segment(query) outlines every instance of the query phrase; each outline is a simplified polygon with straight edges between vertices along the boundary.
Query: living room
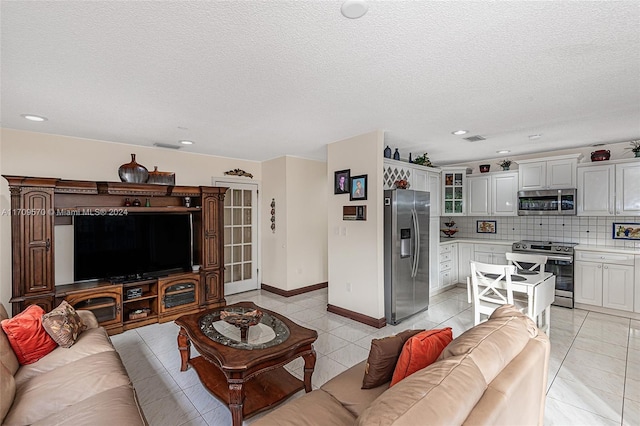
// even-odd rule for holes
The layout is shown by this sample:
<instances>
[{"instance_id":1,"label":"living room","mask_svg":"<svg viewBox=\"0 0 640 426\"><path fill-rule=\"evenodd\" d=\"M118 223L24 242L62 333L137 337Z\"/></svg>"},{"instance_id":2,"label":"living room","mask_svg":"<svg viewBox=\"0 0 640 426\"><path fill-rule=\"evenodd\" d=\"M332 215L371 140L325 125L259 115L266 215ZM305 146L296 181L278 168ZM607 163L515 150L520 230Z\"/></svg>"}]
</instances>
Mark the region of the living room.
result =
<instances>
[{"instance_id":1,"label":"living room","mask_svg":"<svg viewBox=\"0 0 640 426\"><path fill-rule=\"evenodd\" d=\"M631 22L640 13L637 2L619 2L617 6L555 6L557 15L539 32L563 38L565 25L567 38L550 47L534 42L533 31L493 56L484 44L552 15L531 3L530 9L510 10L508 5L458 4L456 9L405 6L372 2L362 20L350 20L339 14L342 2L302 2L298 5L249 2L242 6L202 4L153 6L100 4L96 8L45 3L31 9L20 2L3 2L2 127L0 131L0 174L7 176L28 176L99 182L118 182L118 166L128 162L133 152L141 165L175 173L176 185L199 187L224 182L255 185L259 193L254 293L227 296L227 303L251 300L267 309L275 308L302 323L319 326L319 359L314 377L318 386L365 357L370 339L402 330L388 326L378 331L370 326L385 317L382 240L384 147L398 147L403 161L427 152L437 167L468 165L473 168L508 157L515 160L576 153L587 159L593 150L609 150L613 160L632 159L628 141L640 138L639 61L637 56L640 34ZM130 351L148 349L151 361L139 363L143 373L133 372L134 384L144 381L145 416L165 425L152 411L166 413L152 388L164 389L191 407L186 422L224 424L228 414L203 396L200 381L188 382L167 370L176 366L175 325L170 321L111 336L128 369L136 364ZM462 55L477 49L489 59L454 68L461 58L431 51L431 64L440 59L456 78L444 79L446 73L393 52L396 47L406 55L430 38L445 46L444 36L420 31L429 13L448 23L461 15L469 32L451 31ZM451 287L447 293L432 295L433 317L411 323L411 327L453 326L455 337L471 325L466 295ZM12 234L10 213L0 217L0 302L11 311L12 285ZM55 225L55 287L73 282L73 226ZM334 172L346 169L369 180L366 200L350 201L348 195L334 195ZM629 418L639 409L637 397L621 392L609 420ZM589 325L587 314L553 311L572 332L561 337L573 342L575 323ZM248 54L226 57L228 67L214 75L219 62L206 63L204 52L220 50L222 58L241 45ZM175 13L195 27L182 26L177 33L209 34L198 42L168 31ZM343 207L359 205L367 208L366 221L344 221ZM487 142L470 143L450 133L462 127L487 136ZM0 186L0 211L12 211L10 187L4 178ZM576 28L603 14L609 16L584 33ZM317 100L318 110L305 110L320 90L334 101ZM278 38L289 41L293 49L279 56ZM637 338L637 319L627 320L627 333ZM349 27L323 39L323 31L341 24ZM408 29L386 34L389 24L404 23ZM189 79L187 97L179 95L180 79ZM29 122L20 115L41 114L47 121ZM135 53L124 47L133 39L143 47ZM570 347L552 339L552 355L555 343L567 356ZM384 47L364 50L365 46L379 42L386 38ZM540 50L555 59L538 63ZM253 177L225 174L238 168ZM520 56L516 43L531 43ZM386 86L395 80L410 81L405 86ZM258 27L251 36L236 28ZM147 37L160 27L157 44ZM294 296L305 287L315 289L305 296ZM539 100L543 97L555 91L560 95L552 100ZM215 21L220 33L205 31ZM625 370L633 364L625 350ZM200 89L205 100L191 101ZM118 18L131 33L118 30ZM40 55L38 60L23 52L32 50ZM179 145L179 140L193 140L194 145ZM138 88L156 88L139 96ZM322 91L308 81L326 84ZM302 377L298 363L290 369ZM479 21L488 27L470 30ZM263 62L270 50L274 60ZM330 9L335 16L322 21ZM472 47L474 37L484 42ZM417 79L423 69L428 79ZM264 285L278 293L259 290ZM638 384L626 381L627 390ZM567 25L571 13L579 15ZM378 14L389 14L389 22Z\"/></svg>"}]
</instances>

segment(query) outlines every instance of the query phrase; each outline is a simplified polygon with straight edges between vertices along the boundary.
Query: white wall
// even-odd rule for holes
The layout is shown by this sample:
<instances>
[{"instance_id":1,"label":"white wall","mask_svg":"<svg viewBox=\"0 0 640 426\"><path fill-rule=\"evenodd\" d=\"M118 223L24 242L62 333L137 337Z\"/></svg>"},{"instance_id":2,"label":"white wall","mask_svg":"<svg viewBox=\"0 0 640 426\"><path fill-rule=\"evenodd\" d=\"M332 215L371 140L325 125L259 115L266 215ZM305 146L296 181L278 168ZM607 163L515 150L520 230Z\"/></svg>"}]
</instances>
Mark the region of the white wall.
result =
<instances>
[{"instance_id":1,"label":"white wall","mask_svg":"<svg viewBox=\"0 0 640 426\"><path fill-rule=\"evenodd\" d=\"M327 149L328 213L328 230L329 304L379 319L384 317L383 234L383 177L383 148L384 134L381 130L329 144ZM368 174L367 201L349 201L349 194L334 195L333 183L334 171L351 169L351 176ZM367 205L367 221L342 221L342 209L343 205Z\"/></svg>"},{"instance_id":2,"label":"white wall","mask_svg":"<svg viewBox=\"0 0 640 426\"><path fill-rule=\"evenodd\" d=\"M261 202L262 214L261 218L262 224L262 236L261 240L263 273L262 274L262 283L275 287L286 289L287 272L287 229L286 176L286 157L281 157L261 163L263 180ZM275 205L276 228L274 233L271 229L271 210L270 203L275 198Z\"/></svg>"},{"instance_id":3,"label":"white wall","mask_svg":"<svg viewBox=\"0 0 640 426\"><path fill-rule=\"evenodd\" d=\"M327 282L327 216L326 212L327 194L327 163L293 157L286 157L287 217L287 245L288 249L287 274L287 289L291 290L315 284Z\"/></svg>"},{"instance_id":4,"label":"white wall","mask_svg":"<svg viewBox=\"0 0 640 426\"><path fill-rule=\"evenodd\" d=\"M264 214L262 220L263 233L262 246L264 274L262 283L285 290L291 290L320 283L327 282L327 227L326 204L327 195L326 163L287 156L267 161L262 163L263 187L263 195L261 203ZM274 197L276 204L276 230L274 234L270 228L270 203Z\"/></svg>"},{"instance_id":5,"label":"white wall","mask_svg":"<svg viewBox=\"0 0 640 426\"><path fill-rule=\"evenodd\" d=\"M198 185L211 186L211 177L222 177L227 170L239 168L253 174L255 180L262 180L260 162L235 159L150 147L134 146L107 142L7 129L0 129L0 173L7 175L20 175L85 180L119 181L117 170L121 164L130 162L130 153L137 153L136 160L151 170L157 165L160 171L171 171L176 173L176 185ZM11 295L10 220L9 215L2 215L0 219L0 300L6 307ZM10 210L10 201L7 181L0 179L0 209ZM56 245L56 250L69 251L68 241L60 246Z\"/></svg>"}]
</instances>

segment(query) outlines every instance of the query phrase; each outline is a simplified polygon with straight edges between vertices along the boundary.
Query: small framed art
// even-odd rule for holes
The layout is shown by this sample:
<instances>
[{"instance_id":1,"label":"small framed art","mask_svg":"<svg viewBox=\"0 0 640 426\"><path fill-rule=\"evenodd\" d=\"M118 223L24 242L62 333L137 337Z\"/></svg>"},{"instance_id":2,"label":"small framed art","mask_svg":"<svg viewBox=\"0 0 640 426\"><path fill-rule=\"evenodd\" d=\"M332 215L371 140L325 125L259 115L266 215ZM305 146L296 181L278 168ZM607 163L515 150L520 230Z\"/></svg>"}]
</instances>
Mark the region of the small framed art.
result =
<instances>
[{"instance_id":1,"label":"small framed art","mask_svg":"<svg viewBox=\"0 0 640 426\"><path fill-rule=\"evenodd\" d=\"M334 194L346 194L350 193L350 169L345 170L341 170L334 173Z\"/></svg>"},{"instance_id":2,"label":"small framed art","mask_svg":"<svg viewBox=\"0 0 640 426\"><path fill-rule=\"evenodd\" d=\"M640 240L640 223L618 223L614 222L612 226L613 228L613 239L619 239Z\"/></svg>"},{"instance_id":3,"label":"small framed art","mask_svg":"<svg viewBox=\"0 0 640 426\"><path fill-rule=\"evenodd\" d=\"M350 201L357 200L367 200L367 175L361 175L355 176L350 178Z\"/></svg>"},{"instance_id":4,"label":"small framed art","mask_svg":"<svg viewBox=\"0 0 640 426\"><path fill-rule=\"evenodd\" d=\"M476 232L479 233L490 233L494 234L496 233L497 225L497 221L493 220L486 221L482 221L478 220L477 223L477 227Z\"/></svg>"}]
</instances>

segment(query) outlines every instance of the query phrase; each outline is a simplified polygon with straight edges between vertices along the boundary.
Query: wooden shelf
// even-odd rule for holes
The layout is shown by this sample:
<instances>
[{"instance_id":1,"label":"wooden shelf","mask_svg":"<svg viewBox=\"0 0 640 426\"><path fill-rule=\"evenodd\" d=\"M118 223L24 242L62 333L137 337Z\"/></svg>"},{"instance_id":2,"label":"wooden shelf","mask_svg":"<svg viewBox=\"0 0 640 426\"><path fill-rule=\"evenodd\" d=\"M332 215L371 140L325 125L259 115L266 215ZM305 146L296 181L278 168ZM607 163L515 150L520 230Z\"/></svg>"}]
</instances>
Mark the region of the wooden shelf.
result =
<instances>
[{"instance_id":1,"label":"wooden shelf","mask_svg":"<svg viewBox=\"0 0 640 426\"><path fill-rule=\"evenodd\" d=\"M139 301L152 299L157 297L157 294L146 294L148 295L143 295L143 296L125 300L123 300L123 303L127 303Z\"/></svg>"},{"instance_id":2,"label":"wooden shelf","mask_svg":"<svg viewBox=\"0 0 640 426\"><path fill-rule=\"evenodd\" d=\"M198 212L202 211L201 207L167 206L162 207L126 206L76 206L78 207L64 208L56 208L56 216L92 215L93 216L125 216L132 213L177 213Z\"/></svg>"}]
</instances>

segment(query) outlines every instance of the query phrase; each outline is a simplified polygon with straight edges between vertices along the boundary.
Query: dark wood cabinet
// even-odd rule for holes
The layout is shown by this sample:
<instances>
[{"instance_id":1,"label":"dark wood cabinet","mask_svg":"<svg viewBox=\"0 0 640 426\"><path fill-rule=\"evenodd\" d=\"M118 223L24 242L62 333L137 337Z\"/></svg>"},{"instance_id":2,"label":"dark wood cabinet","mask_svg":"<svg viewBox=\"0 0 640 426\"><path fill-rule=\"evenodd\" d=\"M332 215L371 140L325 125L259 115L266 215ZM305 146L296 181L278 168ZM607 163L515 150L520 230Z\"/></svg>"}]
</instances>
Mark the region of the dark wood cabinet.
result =
<instances>
[{"instance_id":1,"label":"dark wood cabinet","mask_svg":"<svg viewBox=\"0 0 640 426\"><path fill-rule=\"evenodd\" d=\"M30 304L38 304L48 311L63 299L98 313L100 322L112 333L154 322L172 319L178 314L224 305L222 216L224 196L227 188L202 186L176 186L114 182L75 181L61 179L15 176L3 176L8 182L11 195L12 269L12 309L14 316ZM200 273L188 273L152 280L153 284L113 284L101 282L76 284L55 285L54 265L55 253L54 228L56 224L73 224L73 216L86 211L122 209L126 198L149 198L151 207L128 207L128 214L141 214L151 212L158 214L188 213L192 218L193 263L201 266ZM167 293L175 292L179 287L171 287L179 281L193 286L193 300L178 306L168 308L162 304ZM140 285L144 294L135 300L122 299L127 289ZM184 197L191 197L191 207L184 206ZM140 310L148 312L147 317L138 316Z\"/></svg>"},{"instance_id":2,"label":"dark wood cabinet","mask_svg":"<svg viewBox=\"0 0 640 426\"><path fill-rule=\"evenodd\" d=\"M115 334L123 331L122 318L122 286L113 286L105 288L103 287L99 288L75 291L71 291L63 298L76 309L89 310L93 312L101 326L104 326L110 334Z\"/></svg>"},{"instance_id":3,"label":"dark wood cabinet","mask_svg":"<svg viewBox=\"0 0 640 426\"><path fill-rule=\"evenodd\" d=\"M224 299L223 289L221 277L221 270L212 270L214 271L202 272L202 281L204 281L204 298L204 304L217 303Z\"/></svg>"},{"instance_id":4,"label":"dark wood cabinet","mask_svg":"<svg viewBox=\"0 0 640 426\"><path fill-rule=\"evenodd\" d=\"M195 273L189 273L161 278L158 283L159 301L159 310L160 322L166 322L195 309L197 310L199 306L200 280L199 274Z\"/></svg>"}]
</instances>

